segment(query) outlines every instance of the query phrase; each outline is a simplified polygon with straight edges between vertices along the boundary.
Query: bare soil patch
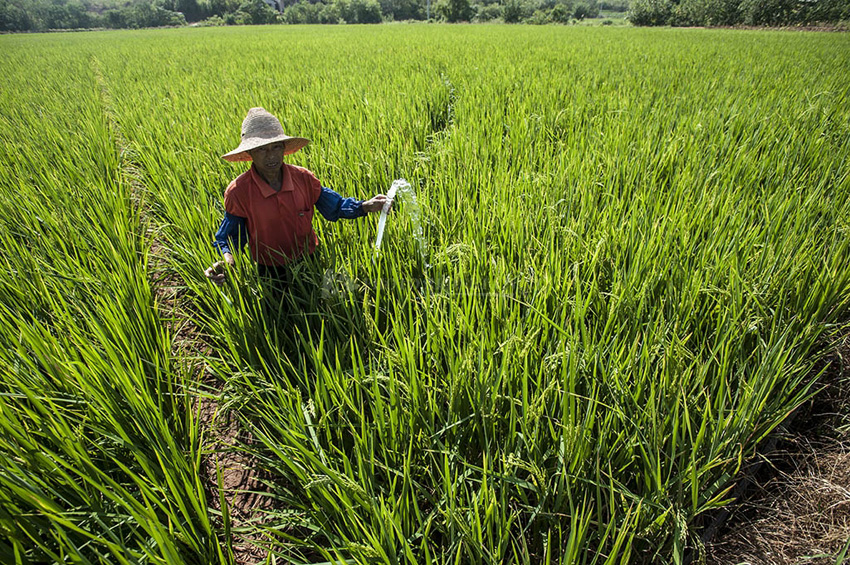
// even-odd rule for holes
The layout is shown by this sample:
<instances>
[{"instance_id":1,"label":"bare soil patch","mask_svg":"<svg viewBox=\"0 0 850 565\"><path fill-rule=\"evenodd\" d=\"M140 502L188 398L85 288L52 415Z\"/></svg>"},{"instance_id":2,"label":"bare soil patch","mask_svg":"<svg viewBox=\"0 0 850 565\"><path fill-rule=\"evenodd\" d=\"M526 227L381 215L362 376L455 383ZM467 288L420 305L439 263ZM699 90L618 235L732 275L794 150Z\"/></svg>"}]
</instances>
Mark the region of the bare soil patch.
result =
<instances>
[{"instance_id":1,"label":"bare soil patch","mask_svg":"<svg viewBox=\"0 0 850 565\"><path fill-rule=\"evenodd\" d=\"M774 451L765 455L765 463L749 480L749 487L743 497L732 508L731 514L723 527L706 547L708 565L748 564L753 565L832 565L838 563L843 552L850 562L850 402L850 331L837 341L835 349L824 362L829 364L823 377L824 389L799 411L790 430L778 435Z\"/></svg>"},{"instance_id":2,"label":"bare soil patch","mask_svg":"<svg viewBox=\"0 0 850 565\"><path fill-rule=\"evenodd\" d=\"M214 378L206 374L201 359L212 352L182 299L186 289L185 282L169 268L169 250L162 242L157 231L157 224L147 199L147 192L141 167L133 161L131 146L124 137L113 108L113 101L98 59L92 56L91 64L99 90L105 116L119 156L121 180L129 186L131 203L138 212L145 239L150 243L146 267L156 309L172 337L171 354L174 362L182 364L186 374L192 377L200 391L190 406L198 416L203 441L200 473L204 479L206 499L210 509L223 515L222 500L226 507L232 533L231 539L223 541L231 543L235 564L250 565L264 561L267 553L257 542L256 536L244 535L241 530L249 525L263 520L273 505L271 498L263 495L266 490L252 458L236 447L250 443L251 438L241 432L235 412L219 409L220 386Z\"/></svg>"},{"instance_id":3,"label":"bare soil patch","mask_svg":"<svg viewBox=\"0 0 850 565\"><path fill-rule=\"evenodd\" d=\"M275 509L274 501L268 496L268 490L253 458L237 446L251 443L251 437L240 428L236 414L228 410L222 410L216 398L200 398L199 403L200 425L204 432L204 457L201 472L205 479L210 508L222 513L222 498L227 508L233 534L231 540L235 563L242 565L250 565L262 562L268 555L255 535L247 535L240 532L243 528L265 522L270 511Z\"/></svg>"}]
</instances>

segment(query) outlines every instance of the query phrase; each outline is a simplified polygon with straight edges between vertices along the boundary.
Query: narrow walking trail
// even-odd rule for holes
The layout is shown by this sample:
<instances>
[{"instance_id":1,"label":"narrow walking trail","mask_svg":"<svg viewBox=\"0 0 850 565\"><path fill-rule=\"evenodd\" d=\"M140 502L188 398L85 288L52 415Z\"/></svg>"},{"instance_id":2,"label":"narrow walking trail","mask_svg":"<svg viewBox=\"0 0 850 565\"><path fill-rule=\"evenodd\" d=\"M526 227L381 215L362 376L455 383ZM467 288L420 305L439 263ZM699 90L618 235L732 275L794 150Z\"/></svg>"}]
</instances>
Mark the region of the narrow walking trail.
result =
<instances>
[{"instance_id":1,"label":"narrow walking trail","mask_svg":"<svg viewBox=\"0 0 850 565\"><path fill-rule=\"evenodd\" d=\"M255 520L262 521L272 505L271 500L263 495L265 487L256 475L253 459L238 449L237 444L251 442L240 430L236 414L222 407L219 401L220 387L207 373L203 359L212 353L182 300L185 285L170 267L171 259L167 245L162 242L156 216L152 210L142 168L134 161L132 144L123 134L112 96L99 59L92 54L91 64L97 83L105 115L120 163L120 181L130 187L131 203L139 214L147 253L144 266L155 300L155 306L160 318L172 337L171 357L193 381L185 393L193 398L188 404L193 407L202 443L202 458L200 470L205 480L205 495L209 510L220 517L219 526L222 532L232 531L231 540L221 540L232 548L234 563L247 565L261 562L267 556L248 526Z\"/></svg>"}]
</instances>

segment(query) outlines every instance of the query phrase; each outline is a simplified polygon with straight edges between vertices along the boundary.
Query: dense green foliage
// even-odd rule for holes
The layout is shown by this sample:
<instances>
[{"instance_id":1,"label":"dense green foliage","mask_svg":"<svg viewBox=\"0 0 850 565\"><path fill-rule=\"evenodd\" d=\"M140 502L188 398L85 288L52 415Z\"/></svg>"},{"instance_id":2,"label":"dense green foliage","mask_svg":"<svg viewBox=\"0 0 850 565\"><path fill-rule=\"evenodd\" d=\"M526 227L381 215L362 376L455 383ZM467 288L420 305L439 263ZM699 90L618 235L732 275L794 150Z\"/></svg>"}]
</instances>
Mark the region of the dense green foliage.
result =
<instances>
[{"instance_id":1,"label":"dense green foliage","mask_svg":"<svg viewBox=\"0 0 850 565\"><path fill-rule=\"evenodd\" d=\"M826 341L850 313L850 90L846 78L850 41L845 35L681 30L485 26L386 26L369 28L267 27L0 37L0 144L0 544L0 555L9 562L230 563L234 531L264 543L278 561L381 563L678 563L699 544L696 524L704 513L723 504L733 478L758 444L811 390L811 369ZM296 268L293 286L280 302L243 254L222 289L201 274L217 257L209 241L221 217L222 190L244 168L217 157L238 144L241 119L256 104L280 116L286 131L314 141L290 159L345 195L367 198L405 176L419 193L427 247L421 251L403 208L391 217L380 255L374 254L375 218L317 225L322 252ZM239 522L212 508L223 494L209 468L212 430L200 422L198 398L206 396L237 418L245 432L232 440L263 470L272 509ZM208 346L186 344L185 327Z\"/></svg>"},{"instance_id":2,"label":"dense green foliage","mask_svg":"<svg viewBox=\"0 0 850 565\"><path fill-rule=\"evenodd\" d=\"M186 25L188 17L195 17L199 13L189 10L177 11L158 3L145 0L137 0L120 4L104 4L87 0L0 0L0 31L32 31L56 29L73 29L102 27L111 28L138 28Z\"/></svg>"},{"instance_id":3,"label":"dense green foliage","mask_svg":"<svg viewBox=\"0 0 850 565\"><path fill-rule=\"evenodd\" d=\"M737 25L760 26L786 26L846 22L850 21L850 0L631 0L628 18L633 24L643 26L671 25L678 26L733 26Z\"/></svg>"},{"instance_id":4,"label":"dense green foliage","mask_svg":"<svg viewBox=\"0 0 850 565\"><path fill-rule=\"evenodd\" d=\"M386 21L434 19L451 23L500 21L505 23L566 24L613 13L623 14L627 7L626 0L437 0L429 3L425 0L80 0L0 0L0 31L20 31L92 28L138 28L186 25L192 23L209 26L286 23L291 24L371 24ZM850 20L850 0L630 0L628 18L633 24L641 26L672 25L676 26L793 25L844 22Z\"/></svg>"},{"instance_id":5,"label":"dense green foliage","mask_svg":"<svg viewBox=\"0 0 850 565\"><path fill-rule=\"evenodd\" d=\"M482 0L472 3L468 0L434 0L429 7L426 0L277 0L202 0L0 0L0 31L33 31L57 29L102 28L141 28L185 25L191 23L208 26L286 23L291 24L371 24L396 20L423 20L427 18L451 22L470 21L481 22L502 19L509 23L568 23L599 15L601 8L622 14L626 9L626 0L611 0L598 4L596 0Z\"/></svg>"}]
</instances>

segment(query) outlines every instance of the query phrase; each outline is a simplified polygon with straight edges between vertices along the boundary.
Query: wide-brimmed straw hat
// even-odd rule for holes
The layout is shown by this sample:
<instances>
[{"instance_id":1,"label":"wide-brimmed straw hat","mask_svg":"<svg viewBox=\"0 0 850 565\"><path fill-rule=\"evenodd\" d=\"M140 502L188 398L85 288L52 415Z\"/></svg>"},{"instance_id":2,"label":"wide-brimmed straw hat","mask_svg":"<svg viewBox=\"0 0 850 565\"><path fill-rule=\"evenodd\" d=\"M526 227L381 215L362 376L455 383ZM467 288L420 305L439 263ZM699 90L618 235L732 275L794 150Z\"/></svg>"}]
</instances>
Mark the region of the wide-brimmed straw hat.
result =
<instances>
[{"instance_id":1,"label":"wide-brimmed straw hat","mask_svg":"<svg viewBox=\"0 0 850 565\"><path fill-rule=\"evenodd\" d=\"M310 143L309 139L285 135L278 119L263 108L257 107L250 109L242 124L240 145L232 151L223 155L222 158L230 162L251 161L252 157L247 151L266 145L279 142L285 142L284 156L294 153Z\"/></svg>"}]
</instances>

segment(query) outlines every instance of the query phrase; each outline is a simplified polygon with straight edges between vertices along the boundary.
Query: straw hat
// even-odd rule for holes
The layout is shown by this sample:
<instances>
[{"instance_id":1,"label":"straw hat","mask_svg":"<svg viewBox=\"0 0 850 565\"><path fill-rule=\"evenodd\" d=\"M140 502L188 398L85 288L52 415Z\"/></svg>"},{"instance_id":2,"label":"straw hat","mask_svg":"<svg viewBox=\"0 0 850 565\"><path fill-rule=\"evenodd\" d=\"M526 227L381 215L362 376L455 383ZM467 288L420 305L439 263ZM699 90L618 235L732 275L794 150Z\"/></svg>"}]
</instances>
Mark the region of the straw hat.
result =
<instances>
[{"instance_id":1,"label":"straw hat","mask_svg":"<svg viewBox=\"0 0 850 565\"><path fill-rule=\"evenodd\" d=\"M222 158L230 162L251 161L252 157L247 151L266 145L283 141L285 145L284 156L294 153L310 143L309 139L285 135L278 119L263 108L256 107L250 109L242 124L241 137L241 143L236 149L223 155Z\"/></svg>"}]
</instances>

